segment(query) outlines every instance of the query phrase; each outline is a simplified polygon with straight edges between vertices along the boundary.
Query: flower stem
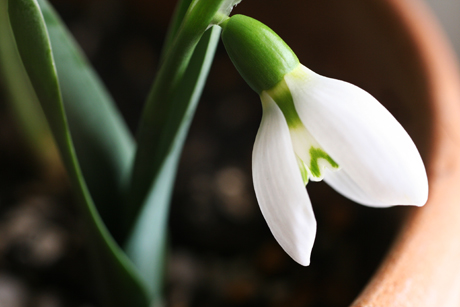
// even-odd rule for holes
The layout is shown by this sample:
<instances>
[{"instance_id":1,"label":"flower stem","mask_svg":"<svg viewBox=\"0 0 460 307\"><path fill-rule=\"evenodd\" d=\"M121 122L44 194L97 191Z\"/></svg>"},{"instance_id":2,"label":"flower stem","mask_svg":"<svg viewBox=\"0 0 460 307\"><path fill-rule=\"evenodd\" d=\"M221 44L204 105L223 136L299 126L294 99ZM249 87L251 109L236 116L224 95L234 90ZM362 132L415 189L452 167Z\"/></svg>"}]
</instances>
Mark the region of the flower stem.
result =
<instances>
[{"instance_id":1,"label":"flower stem","mask_svg":"<svg viewBox=\"0 0 460 307\"><path fill-rule=\"evenodd\" d=\"M179 86L196 46L204 33L214 22L217 14L221 14L221 8L224 3L228 3L228 0L194 0L190 5L179 28L173 32L171 41L146 102L138 129L137 138L138 146L131 179L131 188L128 195L127 229L130 229L161 167L171 151L181 123L184 119L188 105L188 100L174 100L180 90Z\"/></svg>"}]
</instances>

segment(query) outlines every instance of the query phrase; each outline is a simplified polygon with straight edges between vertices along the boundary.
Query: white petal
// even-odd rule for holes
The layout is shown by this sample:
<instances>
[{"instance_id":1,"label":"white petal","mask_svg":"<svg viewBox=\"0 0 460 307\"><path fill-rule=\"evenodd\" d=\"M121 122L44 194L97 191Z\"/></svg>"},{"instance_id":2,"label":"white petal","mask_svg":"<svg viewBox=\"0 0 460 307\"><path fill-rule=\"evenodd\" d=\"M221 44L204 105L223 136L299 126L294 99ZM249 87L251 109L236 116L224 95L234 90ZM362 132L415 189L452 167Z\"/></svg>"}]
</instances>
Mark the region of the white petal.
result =
<instances>
[{"instance_id":1,"label":"white petal","mask_svg":"<svg viewBox=\"0 0 460 307\"><path fill-rule=\"evenodd\" d=\"M262 93L261 97L264 109L262 121L256 139L253 152L253 179L256 196L263 215L272 233L280 245L294 260L303 265L309 265L311 251L316 233L316 223L310 201L298 168L291 141L287 124L281 111L274 101L266 93Z\"/></svg>"},{"instance_id":2,"label":"white petal","mask_svg":"<svg viewBox=\"0 0 460 307\"><path fill-rule=\"evenodd\" d=\"M359 186L354 181L346 172L343 168L337 171L331 171L326 169L325 173L324 181L337 191L348 198L356 202L367 206L376 207L387 207L388 205L379 201L370 195Z\"/></svg>"},{"instance_id":3,"label":"white petal","mask_svg":"<svg viewBox=\"0 0 460 307\"><path fill-rule=\"evenodd\" d=\"M286 81L291 91L296 109L304 125L326 151L339 165L367 197L374 199L371 203L391 205L424 205L428 196L428 183L425 169L420 156L413 142L407 133L391 114L374 98L363 90L351 84L341 81L320 76L302 66L301 71L286 76Z\"/></svg>"}]
</instances>

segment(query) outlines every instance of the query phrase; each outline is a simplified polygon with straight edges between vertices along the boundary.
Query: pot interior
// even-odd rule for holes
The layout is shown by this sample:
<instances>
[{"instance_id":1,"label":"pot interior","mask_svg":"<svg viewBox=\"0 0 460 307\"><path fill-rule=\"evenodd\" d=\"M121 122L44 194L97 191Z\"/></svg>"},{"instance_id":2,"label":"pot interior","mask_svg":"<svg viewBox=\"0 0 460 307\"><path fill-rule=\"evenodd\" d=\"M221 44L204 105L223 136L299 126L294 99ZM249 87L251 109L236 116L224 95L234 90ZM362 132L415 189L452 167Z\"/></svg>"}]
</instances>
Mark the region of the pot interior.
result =
<instances>
[{"instance_id":1,"label":"pot interior","mask_svg":"<svg viewBox=\"0 0 460 307\"><path fill-rule=\"evenodd\" d=\"M196 114L180 167L172 211L171 224L174 251L185 250L188 258L201 264L200 256L205 258L215 277L200 279L203 301L226 302L232 307L245 302L270 304L276 301L281 305L316 306L348 306L365 285L385 255L410 208L406 207L375 209L358 205L343 197L323 183L311 183L307 186L318 223L318 230L310 267L303 268L292 261L279 247L272 237L258 209L251 183L251 151L261 116L260 98L249 89L233 67L221 45L202 100ZM295 52L303 64L320 74L350 82L370 92L398 119L414 140L425 161L429 158L432 123L430 115L431 102L427 78L420 55L409 33L405 29L393 8L384 0L322 1L306 0L274 1L253 0L242 2L232 11L253 17L265 23L281 36ZM220 280L219 287L214 280Z\"/></svg>"}]
</instances>

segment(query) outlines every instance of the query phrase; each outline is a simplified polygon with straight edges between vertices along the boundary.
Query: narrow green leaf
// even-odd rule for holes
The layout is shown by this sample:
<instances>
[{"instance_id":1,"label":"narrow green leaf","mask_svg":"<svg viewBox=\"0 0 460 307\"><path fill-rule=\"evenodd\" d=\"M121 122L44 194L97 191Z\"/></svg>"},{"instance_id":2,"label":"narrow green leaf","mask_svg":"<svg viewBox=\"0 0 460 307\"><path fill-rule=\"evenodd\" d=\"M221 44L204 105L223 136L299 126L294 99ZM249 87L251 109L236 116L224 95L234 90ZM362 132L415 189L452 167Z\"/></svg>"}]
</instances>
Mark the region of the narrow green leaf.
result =
<instances>
[{"instance_id":1,"label":"narrow green leaf","mask_svg":"<svg viewBox=\"0 0 460 307\"><path fill-rule=\"evenodd\" d=\"M89 249L93 266L94 276L89 278L99 290L101 306L148 306L149 298L142 283L130 261L117 245L105 227L96 210L82 174L75 152L61 96L60 88L48 34L40 8L36 0L9 0L8 11L17 46L25 68L45 113L73 185L81 204L80 208L87 225L87 235L90 245Z\"/></svg>"},{"instance_id":2,"label":"narrow green leaf","mask_svg":"<svg viewBox=\"0 0 460 307\"><path fill-rule=\"evenodd\" d=\"M164 261L163 257L165 248L169 205L178 162L186 136L213 60L216 47L219 40L220 32L220 27L213 27L204 34L194 53L181 83L178 95L174 99L173 104L186 106L184 110L179 110L171 120L178 126L177 133L171 137L173 145L169 153L166 157L159 172L155 177L154 182L140 213L132 234L128 240L126 248L129 257L138 268L155 297L162 292L162 285Z\"/></svg>"},{"instance_id":3,"label":"narrow green leaf","mask_svg":"<svg viewBox=\"0 0 460 307\"><path fill-rule=\"evenodd\" d=\"M17 50L8 15L8 0L0 0L0 72L1 82L8 95L10 109L15 117L19 127L22 131L32 150L38 158L38 161L44 169L50 170L56 169L60 161L56 161L57 151L44 115L32 86L26 73Z\"/></svg>"},{"instance_id":4,"label":"narrow green leaf","mask_svg":"<svg viewBox=\"0 0 460 307\"><path fill-rule=\"evenodd\" d=\"M194 0L190 5L181 25L174 37L168 52L164 59L148 97L143 111L137 135L137 148L131 181L131 186L128 196L128 204L126 216L126 228L130 229L152 186L156 177L168 155L170 154L180 123L175 121L187 110L187 104L173 99L180 90L181 83L195 48L204 33L211 23L215 21L215 17L220 11L223 5L227 6L233 1L223 0Z\"/></svg>"},{"instance_id":5,"label":"narrow green leaf","mask_svg":"<svg viewBox=\"0 0 460 307\"><path fill-rule=\"evenodd\" d=\"M171 21L168 30L163 47L162 48L160 59L161 63L168 53L181 24L182 24L184 17L192 1L193 0L180 0L177 4Z\"/></svg>"},{"instance_id":6,"label":"narrow green leaf","mask_svg":"<svg viewBox=\"0 0 460 307\"><path fill-rule=\"evenodd\" d=\"M134 154L134 140L110 96L74 41L64 25L47 0L38 0L50 38L55 63L66 114L76 152L83 174L94 202L102 218L113 236L118 240L122 235L121 233L123 198L127 183L127 173L131 166Z\"/></svg>"}]
</instances>

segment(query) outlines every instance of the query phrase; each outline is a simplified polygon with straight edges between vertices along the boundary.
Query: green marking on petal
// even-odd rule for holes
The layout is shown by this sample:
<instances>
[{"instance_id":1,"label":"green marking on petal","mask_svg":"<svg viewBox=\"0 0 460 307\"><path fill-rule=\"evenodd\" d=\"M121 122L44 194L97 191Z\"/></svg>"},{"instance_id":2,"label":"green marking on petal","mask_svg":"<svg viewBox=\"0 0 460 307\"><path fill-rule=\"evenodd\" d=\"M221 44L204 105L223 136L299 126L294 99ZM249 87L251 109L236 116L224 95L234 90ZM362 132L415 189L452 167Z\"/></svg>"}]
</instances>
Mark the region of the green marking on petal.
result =
<instances>
[{"instance_id":1,"label":"green marking on petal","mask_svg":"<svg viewBox=\"0 0 460 307\"><path fill-rule=\"evenodd\" d=\"M338 168L339 166L329 155L320 148L315 148L312 146L309 151L311 157L310 166L309 168L312 175L316 177L321 177L321 170L318 163L318 159L323 159L327 161L333 168Z\"/></svg>"}]
</instances>

